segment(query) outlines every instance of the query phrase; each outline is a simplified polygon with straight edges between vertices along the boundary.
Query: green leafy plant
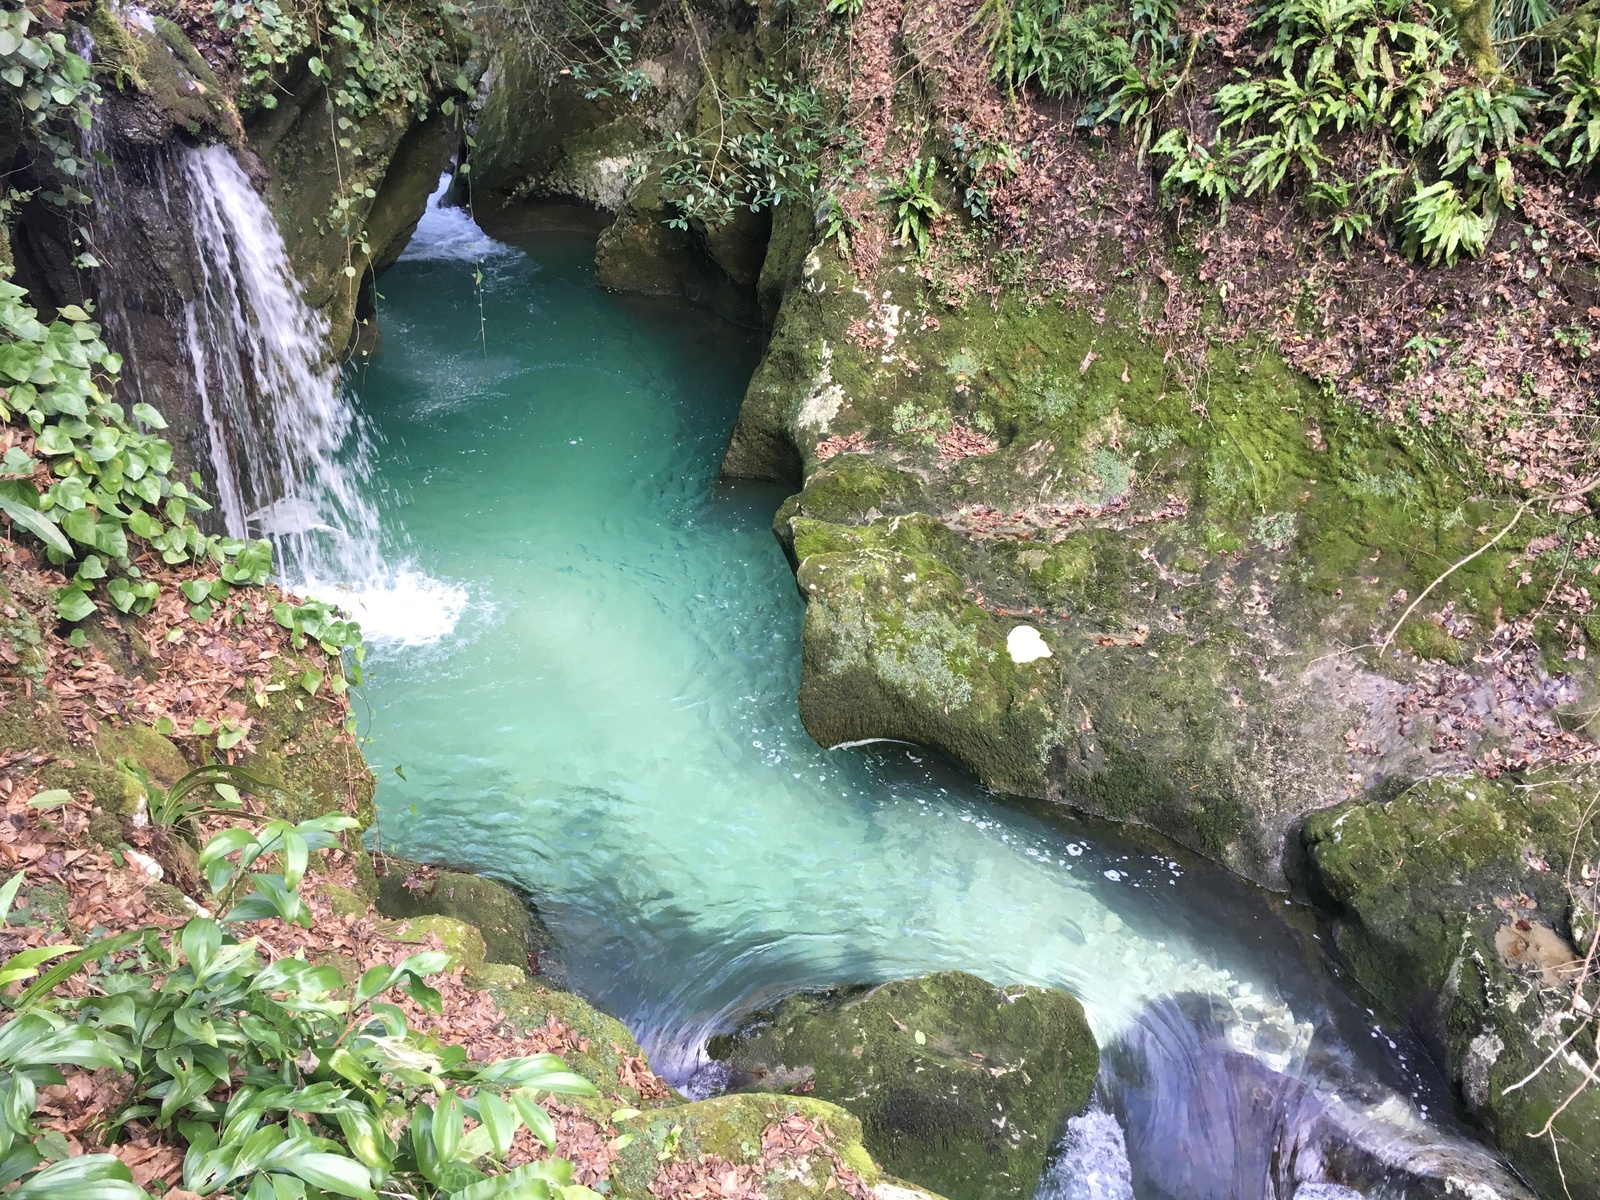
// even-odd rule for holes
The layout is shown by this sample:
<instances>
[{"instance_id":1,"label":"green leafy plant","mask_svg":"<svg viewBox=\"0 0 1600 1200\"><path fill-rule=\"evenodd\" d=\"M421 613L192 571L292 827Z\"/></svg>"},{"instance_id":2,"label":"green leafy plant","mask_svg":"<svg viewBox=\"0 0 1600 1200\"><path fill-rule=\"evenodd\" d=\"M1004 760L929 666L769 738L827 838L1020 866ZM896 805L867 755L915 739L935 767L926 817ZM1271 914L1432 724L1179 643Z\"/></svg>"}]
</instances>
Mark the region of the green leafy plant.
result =
<instances>
[{"instance_id":1,"label":"green leafy plant","mask_svg":"<svg viewBox=\"0 0 1600 1200\"><path fill-rule=\"evenodd\" d=\"M841 257L848 257L853 237L860 227L860 222L846 212L838 196L830 193L822 207L820 224L823 242L833 241Z\"/></svg>"},{"instance_id":2,"label":"green leafy plant","mask_svg":"<svg viewBox=\"0 0 1600 1200\"><path fill-rule=\"evenodd\" d=\"M888 188L886 196L895 207L895 237L904 245L913 248L918 257L923 257L928 253L933 223L946 212L933 194L937 165L932 157L914 159L899 179Z\"/></svg>"},{"instance_id":3,"label":"green leafy plant","mask_svg":"<svg viewBox=\"0 0 1600 1200\"><path fill-rule=\"evenodd\" d=\"M1164 200L1169 204L1177 203L1180 197L1192 196L1215 205L1224 218L1229 203L1241 186L1234 148L1226 138L1209 148L1191 137L1186 129L1174 128L1168 130L1151 148L1152 155L1166 158L1170 161L1162 176L1160 186Z\"/></svg>"},{"instance_id":4,"label":"green leafy plant","mask_svg":"<svg viewBox=\"0 0 1600 1200\"><path fill-rule=\"evenodd\" d=\"M1328 235L1347 254L1358 240L1363 238L1373 229L1374 215L1358 206L1357 187L1344 179L1333 178L1317 181L1308 190L1308 199L1315 209L1323 214L1328 226Z\"/></svg>"},{"instance_id":5,"label":"green leafy plant","mask_svg":"<svg viewBox=\"0 0 1600 1200\"><path fill-rule=\"evenodd\" d=\"M67 305L49 326L39 321L22 288L0 280L0 378L8 384L0 419L24 423L33 438L32 453L14 446L0 463L0 509L15 527L42 540L52 562L70 570L71 582L57 595L57 612L64 621L81 621L98 607L91 594L99 583L115 609L136 613L149 612L158 592L133 563L130 537L144 541L169 564L211 560L220 566L229 585L264 583L271 569L270 545L206 536L189 517L210 507L173 473L171 444L144 429L163 429L166 423L150 405L136 405L130 415L106 393L121 364L100 339L100 329L81 308Z\"/></svg>"},{"instance_id":6,"label":"green leafy plant","mask_svg":"<svg viewBox=\"0 0 1600 1200\"><path fill-rule=\"evenodd\" d=\"M1565 167L1591 166L1600 155L1600 27L1582 34L1567 46L1557 63L1551 108L1559 115L1559 124L1545 137L1545 146L1566 149Z\"/></svg>"},{"instance_id":7,"label":"green leafy plant","mask_svg":"<svg viewBox=\"0 0 1600 1200\"><path fill-rule=\"evenodd\" d=\"M667 224L684 230L695 220L714 226L724 224L741 210L755 212L785 203L814 204L821 176L821 156L828 125L821 95L811 83L786 74L757 78L742 95L718 94L720 121L714 130L692 136L679 132L671 136L661 174L663 190L675 209Z\"/></svg>"},{"instance_id":8,"label":"green leafy plant","mask_svg":"<svg viewBox=\"0 0 1600 1200\"><path fill-rule=\"evenodd\" d=\"M278 919L309 924L309 913L298 893L312 855L332 847L356 822L342 815L224 830L198 856L216 908L172 933L150 927L80 947L54 946L24 951L0 965L0 982L31 984L4 1001L15 1013L0 1029L0 1179L22 1182L10 1195L73 1200L148 1200L111 1154L71 1157L34 1123L39 1085L60 1081L62 1067L124 1071L130 1081L119 1104L101 1114L100 1135L113 1142L136 1119L186 1147L180 1185L205 1196L223 1191L253 1200L334 1195L374 1200L377 1195L591 1199L559 1158L500 1171L520 1127L553 1148L556 1130L537 1100L540 1093L595 1095L595 1087L548 1053L481 1064L408 1023L403 1011L384 997L398 991L427 1012L440 1012L440 995L425 979L449 965L447 955L427 951L367 970L351 988L336 969L291 956L264 962L258 938L241 940L228 931L238 923ZM84 995L58 996L60 984L93 961L102 964ZM23 879L19 872L0 891L0 919L8 910Z\"/></svg>"},{"instance_id":9,"label":"green leafy plant","mask_svg":"<svg viewBox=\"0 0 1600 1200\"><path fill-rule=\"evenodd\" d=\"M63 182L62 188L43 191L43 198L55 204L86 203L89 198L75 183L87 175L88 165L80 156L76 135L70 129L86 130L91 126L93 105L98 103L99 91L88 62L69 48L62 32L40 30L35 14L25 5L19 4L0 11L0 78L12 89L29 131L52 161ZM0 211L6 211L28 195L8 187L0 204Z\"/></svg>"},{"instance_id":10,"label":"green leafy plant","mask_svg":"<svg viewBox=\"0 0 1600 1200\"><path fill-rule=\"evenodd\" d=\"M1452 265L1463 255L1474 257L1482 254L1492 227L1490 220L1468 202L1457 185L1447 179L1425 186L1419 183L1413 193L1403 204L1400 229L1404 248L1411 257L1424 259L1431 265Z\"/></svg>"}]
</instances>

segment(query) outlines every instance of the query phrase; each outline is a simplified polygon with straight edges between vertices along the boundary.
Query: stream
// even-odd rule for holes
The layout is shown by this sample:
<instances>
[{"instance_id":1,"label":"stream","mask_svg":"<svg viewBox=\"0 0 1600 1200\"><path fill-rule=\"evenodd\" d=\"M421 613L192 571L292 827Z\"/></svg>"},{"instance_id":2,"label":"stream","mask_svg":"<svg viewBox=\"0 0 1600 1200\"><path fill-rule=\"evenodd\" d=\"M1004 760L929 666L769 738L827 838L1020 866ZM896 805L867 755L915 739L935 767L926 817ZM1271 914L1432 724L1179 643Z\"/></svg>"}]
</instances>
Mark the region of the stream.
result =
<instances>
[{"instance_id":1,"label":"stream","mask_svg":"<svg viewBox=\"0 0 1600 1200\"><path fill-rule=\"evenodd\" d=\"M593 240L551 232L508 246L488 241L462 212L433 204L406 256L379 281L382 345L347 377L375 454L371 472L388 572L380 587L351 597L372 642L362 724L379 783L380 839L402 854L483 872L534 894L574 989L627 1022L664 1076L696 1095L716 1089L717 1073L702 1052L707 1035L797 987L870 982L946 969L1066 988L1082 1000L1104 1052L1095 1110L1067 1125L1039 1194L1061 1200L1278 1200L1444 1194L1407 1188L1411 1173L1434 1168L1458 1180L1500 1178L1495 1160L1453 1122L1448 1090L1417 1048L1341 981L1312 915L1159 841L988 792L923 748L891 744L828 751L811 742L796 716L802 603L769 523L785 489L718 480L717 464L760 349L752 336L682 305L608 294L593 284Z\"/></svg>"}]
</instances>

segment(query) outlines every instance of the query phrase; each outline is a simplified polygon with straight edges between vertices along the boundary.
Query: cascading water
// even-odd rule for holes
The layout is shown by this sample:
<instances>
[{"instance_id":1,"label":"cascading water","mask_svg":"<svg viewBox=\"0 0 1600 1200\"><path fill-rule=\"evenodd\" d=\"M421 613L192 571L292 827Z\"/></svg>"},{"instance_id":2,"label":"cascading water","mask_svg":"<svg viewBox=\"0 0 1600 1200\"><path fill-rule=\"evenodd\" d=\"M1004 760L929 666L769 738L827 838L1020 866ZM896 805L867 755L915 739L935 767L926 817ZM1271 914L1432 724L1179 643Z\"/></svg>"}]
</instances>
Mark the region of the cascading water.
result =
<instances>
[{"instance_id":1,"label":"cascading water","mask_svg":"<svg viewBox=\"0 0 1600 1200\"><path fill-rule=\"evenodd\" d=\"M229 532L235 536L269 536L279 548L281 573L291 581L316 584L371 579L383 573L370 480L371 445L329 357L327 321L305 303L273 215L226 146L183 150L180 164L191 204L200 271L199 294L186 310L187 348L204 409Z\"/></svg>"},{"instance_id":2,"label":"cascading water","mask_svg":"<svg viewBox=\"0 0 1600 1200\"><path fill-rule=\"evenodd\" d=\"M465 604L465 592L417 573L403 557L404 546L384 545L373 495L373 443L330 355L326 319L306 302L275 219L229 147L195 147L167 144L150 153L143 165L143 189L135 196L123 184L126 167L101 171L97 180L96 240L120 277L103 281L104 313L114 343L126 348L135 380L155 375L140 359L165 359L164 384L190 394L198 426L190 442L191 456L208 460L222 526L233 537L265 537L273 541L278 576L290 590L337 602L360 620L369 639L429 640L452 629ZM140 286L126 277L151 255L126 252L130 244L188 243L166 247L175 286L140 311L126 303Z\"/></svg>"}]
</instances>

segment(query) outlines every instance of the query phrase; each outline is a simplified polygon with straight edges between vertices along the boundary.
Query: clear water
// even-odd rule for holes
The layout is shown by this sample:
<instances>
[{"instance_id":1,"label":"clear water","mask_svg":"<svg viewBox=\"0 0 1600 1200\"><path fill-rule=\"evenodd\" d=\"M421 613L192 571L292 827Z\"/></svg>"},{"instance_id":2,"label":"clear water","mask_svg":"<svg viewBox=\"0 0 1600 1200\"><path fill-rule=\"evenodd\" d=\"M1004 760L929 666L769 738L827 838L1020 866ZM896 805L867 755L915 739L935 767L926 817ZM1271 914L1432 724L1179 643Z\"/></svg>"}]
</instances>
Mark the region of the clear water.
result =
<instances>
[{"instance_id":1,"label":"clear water","mask_svg":"<svg viewBox=\"0 0 1600 1200\"><path fill-rule=\"evenodd\" d=\"M827 752L808 739L796 716L801 600L769 525L782 489L718 481L716 467L758 352L750 337L700 313L605 293L592 283L592 241L552 234L515 249L482 244L463 214L434 210L408 256L380 281L383 345L351 382L382 451L375 469L385 535L434 588L456 588L466 599L454 624L424 621L414 637L376 642L365 693L384 842L404 853L499 876L535 894L576 989L625 1019L669 1078L706 1084L700 1048L708 1031L789 989L962 968L994 981L1063 985L1082 999L1107 1054L1101 1099L1110 1112L1069 1130L1052 1184L1060 1196L1289 1197L1327 1174L1307 1146L1330 1137L1386 1146L1386 1163L1441 1144L1484 1158L1447 1138L1440 1091L1409 1048L1341 990L1304 915L1171 850L988 793L923 750L893 745ZM1257 1148L1300 1146L1299 1165L1259 1165ZM1248 1105L1227 1094L1243 1062L1256 1092ZM1205 1133L1189 1148L1174 1142L1175 1114Z\"/></svg>"}]
</instances>

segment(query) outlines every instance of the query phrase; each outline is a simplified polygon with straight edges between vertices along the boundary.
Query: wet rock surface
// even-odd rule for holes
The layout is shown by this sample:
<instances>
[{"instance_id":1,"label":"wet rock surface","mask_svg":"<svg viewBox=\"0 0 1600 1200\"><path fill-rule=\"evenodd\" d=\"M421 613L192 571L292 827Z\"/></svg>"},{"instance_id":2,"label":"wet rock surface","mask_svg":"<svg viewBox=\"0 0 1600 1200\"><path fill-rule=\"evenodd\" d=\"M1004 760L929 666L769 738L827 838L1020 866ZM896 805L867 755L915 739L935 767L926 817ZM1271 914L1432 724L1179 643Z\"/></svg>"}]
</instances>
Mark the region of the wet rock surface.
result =
<instances>
[{"instance_id":1,"label":"wet rock surface","mask_svg":"<svg viewBox=\"0 0 1600 1200\"><path fill-rule=\"evenodd\" d=\"M864 1144L892 1172L946 1194L967 1197L1031 1196L1059 1122L1083 1109L1098 1065L1098 1050L1078 1002L1065 992L1024 986L995 987L971 975L950 972L849 992L793 997L734 1034L713 1039L707 1051L724 1065L729 1087L811 1095L844 1106L862 1122Z\"/></svg>"},{"instance_id":2,"label":"wet rock surface","mask_svg":"<svg viewBox=\"0 0 1600 1200\"><path fill-rule=\"evenodd\" d=\"M1441 1062L1447 1064L1468 1110L1493 1131L1505 1155L1547 1196L1600 1194L1600 1092L1581 1090L1586 1064L1565 1051L1590 1010L1593 983L1577 994L1583 913L1568 888L1595 859L1594 832L1586 825L1583 792L1568 779L1540 778L1513 786L1472 776L1433 780L1383 804L1347 805L1314 815L1304 829L1311 885L1343 916L1336 926L1338 944L1358 979L1421 1030Z\"/></svg>"}]
</instances>

